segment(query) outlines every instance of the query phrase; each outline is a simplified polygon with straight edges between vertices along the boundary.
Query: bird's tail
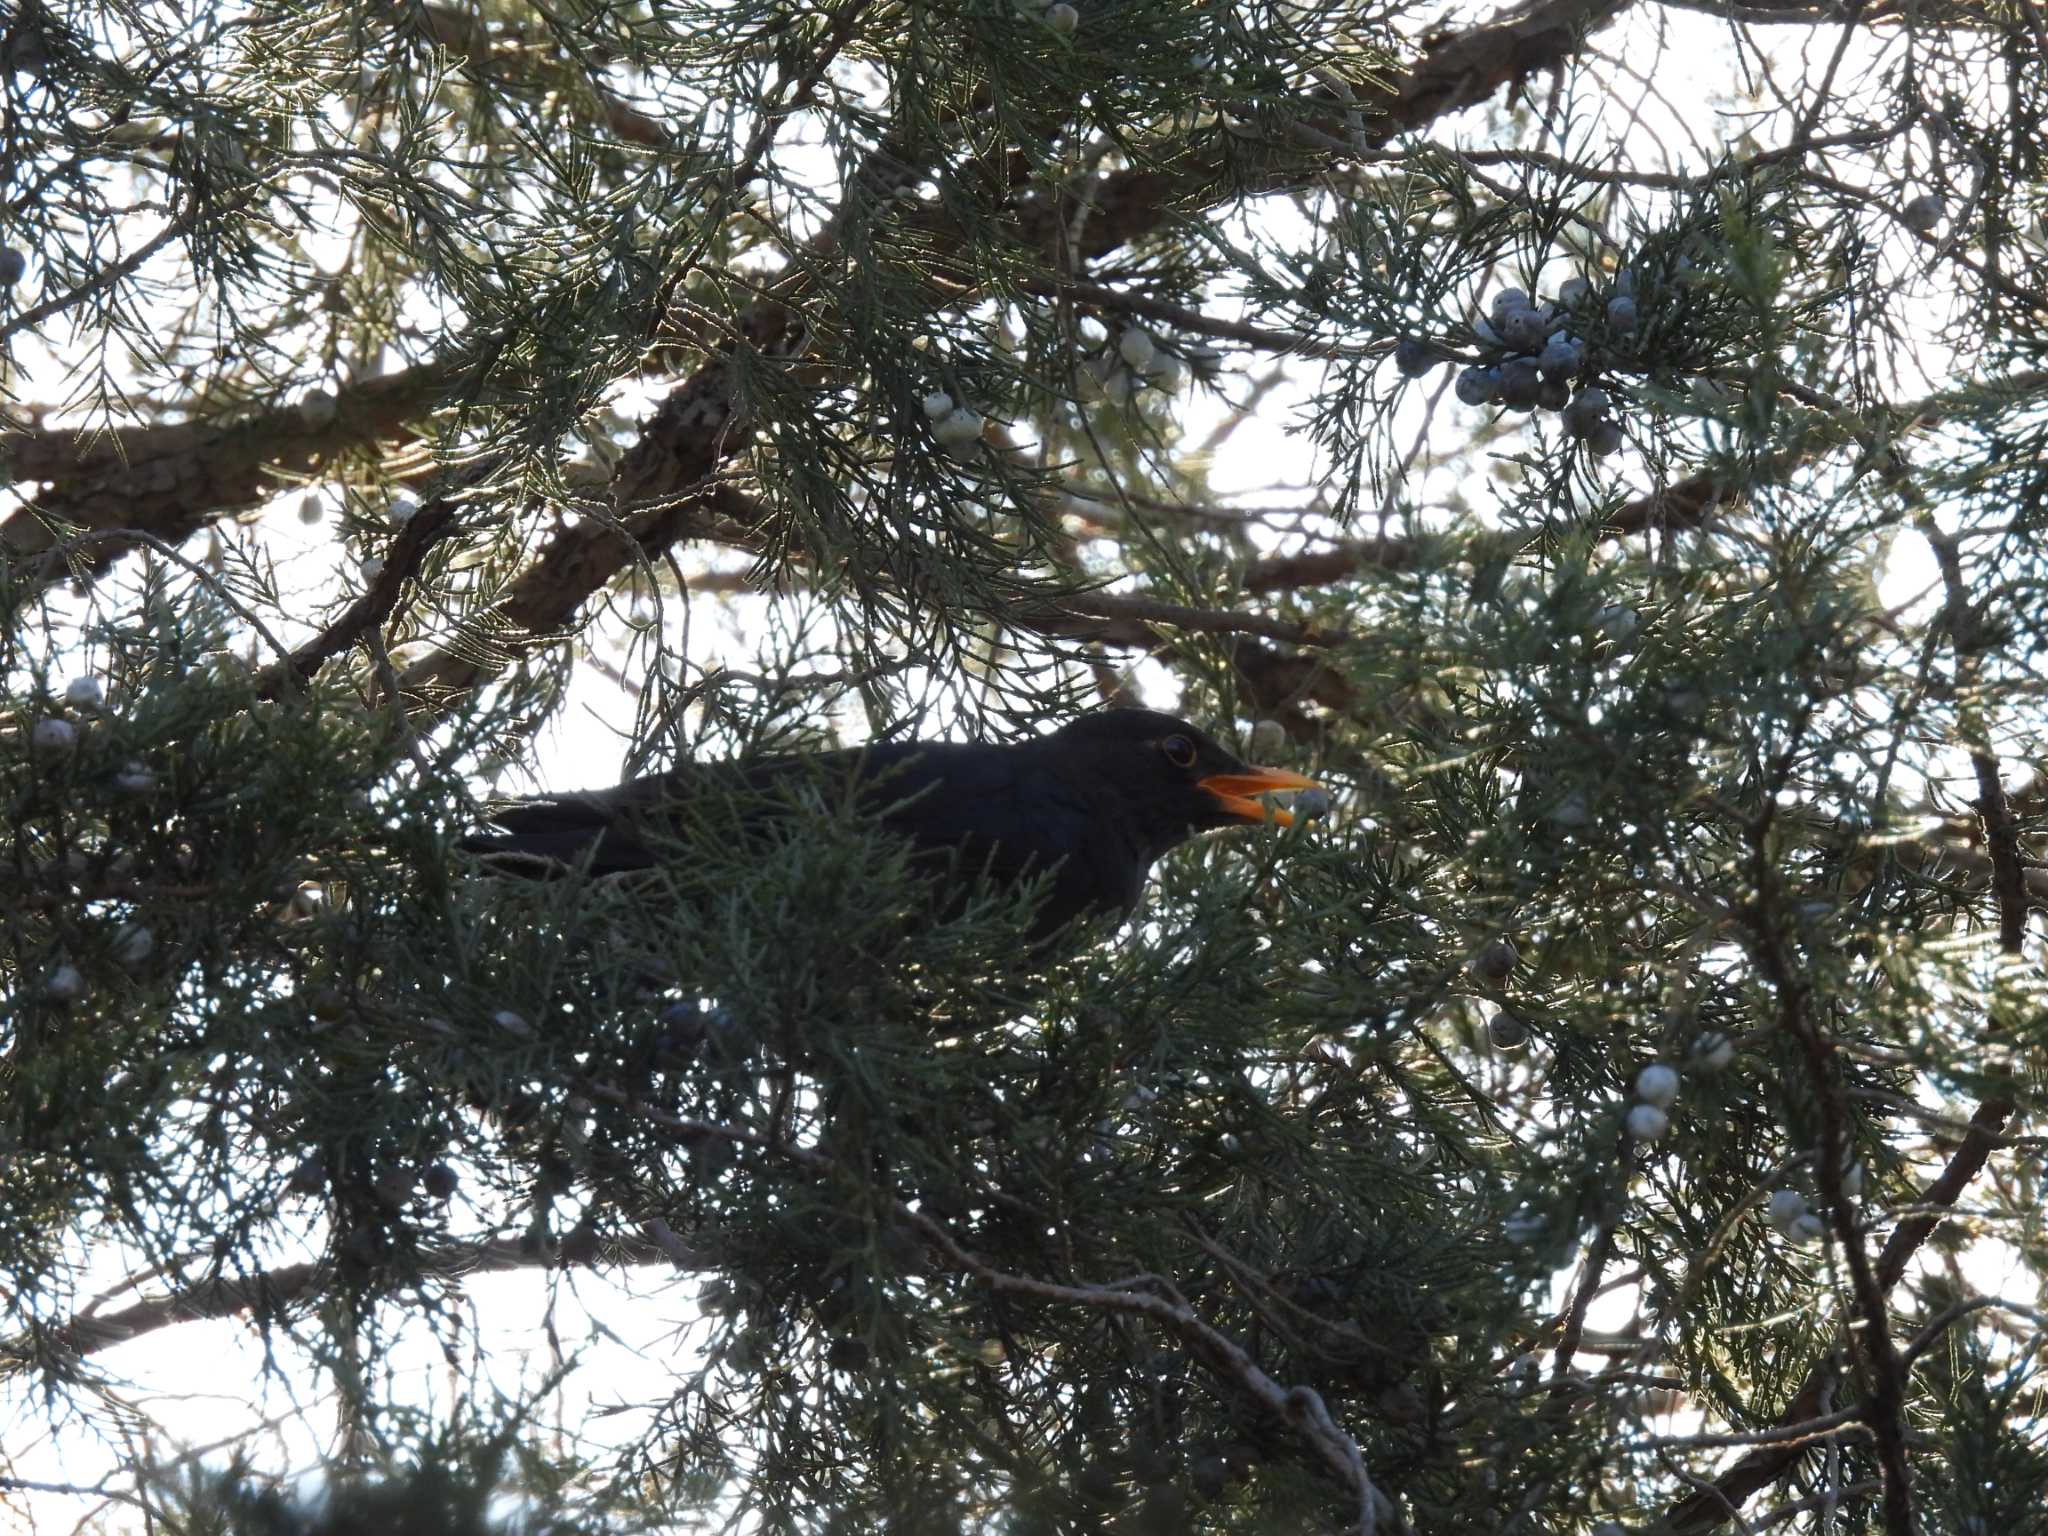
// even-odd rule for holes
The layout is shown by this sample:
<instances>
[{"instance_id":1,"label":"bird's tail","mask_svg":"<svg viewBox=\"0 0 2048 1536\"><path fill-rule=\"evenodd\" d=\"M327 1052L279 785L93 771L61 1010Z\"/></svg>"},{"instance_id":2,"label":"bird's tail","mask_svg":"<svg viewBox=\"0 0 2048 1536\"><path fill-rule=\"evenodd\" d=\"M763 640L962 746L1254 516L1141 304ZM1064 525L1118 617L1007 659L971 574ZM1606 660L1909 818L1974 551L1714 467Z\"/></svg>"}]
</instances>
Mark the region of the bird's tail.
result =
<instances>
[{"instance_id":1,"label":"bird's tail","mask_svg":"<svg viewBox=\"0 0 2048 1536\"><path fill-rule=\"evenodd\" d=\"M494 811L487 829L467 835L456 844L461 850L481 857L495 873L532 878L556 877L572 868L586 866L591 874L608 874L647 866L645 850L632 840L619 836L614 815L577 797L539 798L515 801Z\"/></svg>"}]
</instances>

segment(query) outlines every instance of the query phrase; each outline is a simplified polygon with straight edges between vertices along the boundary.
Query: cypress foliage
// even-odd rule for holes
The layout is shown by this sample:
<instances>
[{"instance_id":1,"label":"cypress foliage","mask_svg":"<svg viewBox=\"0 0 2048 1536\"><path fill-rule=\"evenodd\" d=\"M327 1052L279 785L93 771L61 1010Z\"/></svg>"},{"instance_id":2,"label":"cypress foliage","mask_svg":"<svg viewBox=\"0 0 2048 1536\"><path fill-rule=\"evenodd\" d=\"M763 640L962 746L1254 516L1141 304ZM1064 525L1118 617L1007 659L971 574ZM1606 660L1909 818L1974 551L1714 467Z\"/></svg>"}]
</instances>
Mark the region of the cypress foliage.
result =
<instances>
[{"instance_id":1,"label":"cypress foliage","mask_svg":"<svg viewBox=\"0 0 2048 1536\"><path fill-rule=\"evenodd\" d=\"M0 1382L24 1441L0 1489L31 1520L206 1532L738 1529L887 1533L2043 1531L2040 936L2048 292L2039 15L1977 6L1536 3L1490 16L1369 5L897 0L251 6L24 0L0 29ZM903 848L826 793L793 805L773 840L736 837L739 803L693 804L663 867L614 879L495 880L457 845L522 768L569 788L673 760L812 750L895 733L1006 738L1109 703L1175 709L1331 787L1327 815L1195 842L1161 863L1139 918L1028 953L1029 889L929 918ZM174 1347L215 1319L261 1342L263 1366L205 1389L249 1404L288 1386L295 1413L220 1441L124 1382L131 1341ZM528 1366L506 1271L601 1314L583 1357ZM672 1354L628 1348L651 1314L676 1321Z\"/></svg>"}]
</instances>

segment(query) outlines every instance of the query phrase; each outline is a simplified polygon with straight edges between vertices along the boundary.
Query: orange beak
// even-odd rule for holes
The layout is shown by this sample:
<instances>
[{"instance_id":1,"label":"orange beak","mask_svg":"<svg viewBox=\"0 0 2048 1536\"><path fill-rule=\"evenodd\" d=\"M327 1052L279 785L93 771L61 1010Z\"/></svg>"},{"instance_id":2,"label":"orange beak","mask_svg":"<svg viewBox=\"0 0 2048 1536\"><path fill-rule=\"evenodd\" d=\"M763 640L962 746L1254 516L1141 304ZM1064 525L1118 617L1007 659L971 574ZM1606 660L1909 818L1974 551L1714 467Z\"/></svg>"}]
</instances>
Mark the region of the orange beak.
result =
<instances>
[{"instance_id":1,"label":"orange beak","mask_svg":"<svg viewBox=\"0 0 2048 1536\"><path fill-rule=\"evenodd\" d=\"M1260 767L1241 774L1214 775L1198 781L1198 787L1212 794L1229 814L1251 821L1271 821L1283 826L1291 826L1293 819L1289 813L1251 797L1276 792L1321 788L1315 781L1286 770Z\"/></svg>"}]
</instances>

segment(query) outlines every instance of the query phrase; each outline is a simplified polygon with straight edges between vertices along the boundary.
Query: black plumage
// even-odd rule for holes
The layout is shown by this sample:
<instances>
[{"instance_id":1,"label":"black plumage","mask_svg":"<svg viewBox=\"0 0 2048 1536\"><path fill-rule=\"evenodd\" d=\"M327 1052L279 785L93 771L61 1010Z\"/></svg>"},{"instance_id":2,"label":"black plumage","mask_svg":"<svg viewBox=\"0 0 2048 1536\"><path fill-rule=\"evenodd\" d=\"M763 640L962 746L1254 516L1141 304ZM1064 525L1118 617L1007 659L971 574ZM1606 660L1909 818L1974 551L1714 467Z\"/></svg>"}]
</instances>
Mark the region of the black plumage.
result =
<instances>
[{"instance_id":1,"label":"black plumage","mask_svg":"<svg viewBox=\"0 0 2048 1536\"><path fill-rule=\"evenodd\" d=\"M913 844L917 865L955 898L977 878L1004 886L1052 872L1029 933L1042 941L1078 919L1104 914L1127 915L1137 903L1153 862L1200 831L1287 816L1251 797L1313 784L1290 771L1250 767L1196 728L1168 714L1132 709L1091 712L1049 734L1000 745L915 741L886 742L838 752L682 766L602 790L520 800L495 812L493 829L463 843L501 873L547 874L574 864L600 876L648 868L701 825L690 809L706 795L739 796L743 836L786 824L792 808L809 789L829 797L852 795L861 809Z\"/></svg>"}]
</instances>

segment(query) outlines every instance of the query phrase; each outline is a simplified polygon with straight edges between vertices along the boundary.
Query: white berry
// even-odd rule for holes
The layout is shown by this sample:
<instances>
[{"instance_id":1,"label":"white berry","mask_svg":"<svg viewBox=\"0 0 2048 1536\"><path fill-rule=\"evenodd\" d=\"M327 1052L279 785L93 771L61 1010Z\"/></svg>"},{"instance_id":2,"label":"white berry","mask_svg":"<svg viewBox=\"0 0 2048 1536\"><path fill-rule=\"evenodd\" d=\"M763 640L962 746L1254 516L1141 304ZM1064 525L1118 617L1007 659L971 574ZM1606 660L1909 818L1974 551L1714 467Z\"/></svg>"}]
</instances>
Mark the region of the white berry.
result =
<instances>
[{"instance_id":1,"label":"white berry","mask_svg":"<svg viewBox=\"0 0 2048 1536\"><path fill-rule=\"evenodd\" d=\"M1665 1063L1653 1063L1643 1068L1637 1075L1634 1086L1636 1097L1645 1104L1668 1109L1677 1097L1679 1089L1679 1075L1675 1069Z\"/></svg>"},{"instance_id":2,"label":"white berry","mask_svg":"<svg viewBox=\"0 0 2048 1536\"><path fill-rule=\"evenodd\" d=\"M1723 1070L1732 1063L1736 1054L1735 1042L1719 1030L1703 1032L1694 1042L1691 1051L1691 1058L1695 1065L1710 1071Z\"/></svg>"},{"instance_id":3,"label":"white berry","mask_svg":"<svg viewBox=\"0 0 2048 1536\"><path fill-rule=\"evenodd\" d=\"M154 950L154 935L148 927L134 922L124 922L114 932L110 947L117 962L125 967L139 966Z\"/></svg>"},{"instance_id":4,"label":"white berry","mask_svg":"<svg viewBox=\"0 0 2048 1536\"><path fill-rule=\"evenodd\" d=\"M934 391L923 396L922 408L927 418L935 422L949 414L955 408L955 402L952 396L944 391Z\"/></svg>"},{"instance_id":5,"label":"white berry","mask_svg":"<svg viewBox=\"0 0 2048 1536\"><path fill-rule=\"evenodd\" d=\"M1071 36L1077 31L1079 20L1079 12L1073 5L1066 3L1057 3L1046 10L1044 17L1045 23L1054 32L1064 36Z\"/></svg>"},{"instance_id":6,"label":"white berry","mask_svg":"<svg viewBox=\"0 0 2048 1536\"><path fill-rule=\"evenodd\" d=\"M1118 342L1118 353L1130 368L1142 372L1148 368L1153 361L1156 349L1151 336L1141 328L1133 327L1122 332Z\"/></svg>"},{"instance_id":7,"label":"white berry","mask_svg":"<svg viewBox=\"0 0 2048 1536\"><path fill-rule=\"evenodd\" d=\"M302 421L307 427L318 430L332 424L338 413L338 401L332 393L323 389L316 389L309 392L299 403L298 411Z\"/></svg>"},{"instance_id":8,"label":"white berry","mask_svg":"<svg viewBox=\"0 0 2048 1536\"><path fill-rule=\"evenodd\" d=\"M44 995L53 1002L70 1003L83 999L87 989L84 978L76 967L66 964L59 966L49 974L43 986Z\"/></svg>"},{"instance_id":9,"label":"white berry","mask_svg":"<svg viewBox=\"0 0 2048 1536\"><path fill-rule=\"evenodd\" d=\"M77 729L70 721L59 718L48 718L37 722L31 730L31 745L36 752L54 756L71 753L78 744L79 734Z\"/></svg>"},{"instance_id":10,"label":"white berry","mask_svg":"<svg viewBox=\"0 0 2048 1536\"><path fill-rule=\"evenodd\" d=\"M79 709L98 709L104 701L104 687L97 678L87 676L72 679L67 686L65 692L66 703Z\"/></svg>"},{"instance_id":11,"label":"white berry","mask_svg":"<svg viewBox=\"0 0 2048 1536\"><path fill-rule=\"evenodd\" d=\"M385 568L385 560L380 556L372 555L362 561L360 570L364 581L375 583L381 576Z\"/></svg>"},{"instance_id":12,"label":"white berry","mask_svg":"<svg viewBox=\"0 0 2048 1536\"><path fill-rule=\"evenodd\" d=\"M116 773L113 780L115 787L124 793L133 794L145 794L155 787L156 779L154 773L138 760L130 760Z\"/></svg>"},{"instance_id":13,"label":"white berry","mask_svg":"<svg viewBox=\"0 0 2048 1536\"><path fill-rule=\"evenodd\" d=\"M1263 760L1277 755L1286 744L1286 731L1278 720L1263 719L1255 723L1250 733L1249 746L1254 757Z\"/></svg>"},{"instance_id":14,"label":"white berry","mask_svg":"<svg viewBox=\"0 0 2048 1536\"><path fill-rule=\"evenodd\" d=\"M951 411L934 425L933 434L942 445L949 447L963 446L980 438L984 425L984 418L970 409L960 407Z\"/></svg>"},{"instance_id":15,"label":"white berry","mask_svg":"<svg viewBox=\"0 0 2048 1536\"><path fill-rule=\"evenodd\" d=\"M1791 1225L1786 1234L1793 1241L1804 1244L1820 1240L1825 1234L1827 1229L1826 1224L1819 1215L1808 1213L1797 1218Z\"/></svg>"},{"instance_id":16,"label":"white berry","mask_svg":"<svg viewBox=\"0 0 2048 1536\"><path fill-rule=\"evenodd\" d=\"M531 1025L517 1012L510 1010L500 1010L493 1015L493 1021L500 1029L519 1038L530 1038L533 1033Z\"/></svg>"},{"instance_id":17,"label":"white berry","mask_svg":"<svg viewBox=\"0 0 2048 1536\"><path fill-rule=\"evenodd\" d=\"M1594 614L1594 625L1604 635L1620 645L1635 638L1640 625L1640 618L1635 610L1624 605L1609 605L1601 608Z\"/></svg>"},{"instance_id":18,"label":"white berry","mask_svg":"<svg viewBox=\"0 0 2048 1536\"><path fill-rule=\"evenodd\" d=\"M1660 1139L1670 1130L1670 1119L1665 1110L1649 1103L1639 1103L1630 1110L1627 1119L1627 1128L1632 1138L1642 1141L1654 1141Z\"/></svg>"},{"instance_id":19,"label":"white berry","mask_svg":"<svg viewBox=\"0 0 2048 1536\"><path fill-rule=\"evenodd\" d=\"M1779 1189L1770 1195L1767 1208L1767 1218L1772 1226L1782 1233L1789 1233L1794 1224L1807 1216L1809 1207L1802 1193L1794 1189Z\"/></svg>"},{"instance_id":20,"label":"white berry","mask_svg":"<svg viewBox=\"0 0 2048 1536\"><path fill-rule=\"evenodd\" d=\"M1583 793L1572 791L1548 812L1548 818L1553 824L1566 829L1584 828L1591 820L1589 805Z\"/></svg>"}]
</instances>

